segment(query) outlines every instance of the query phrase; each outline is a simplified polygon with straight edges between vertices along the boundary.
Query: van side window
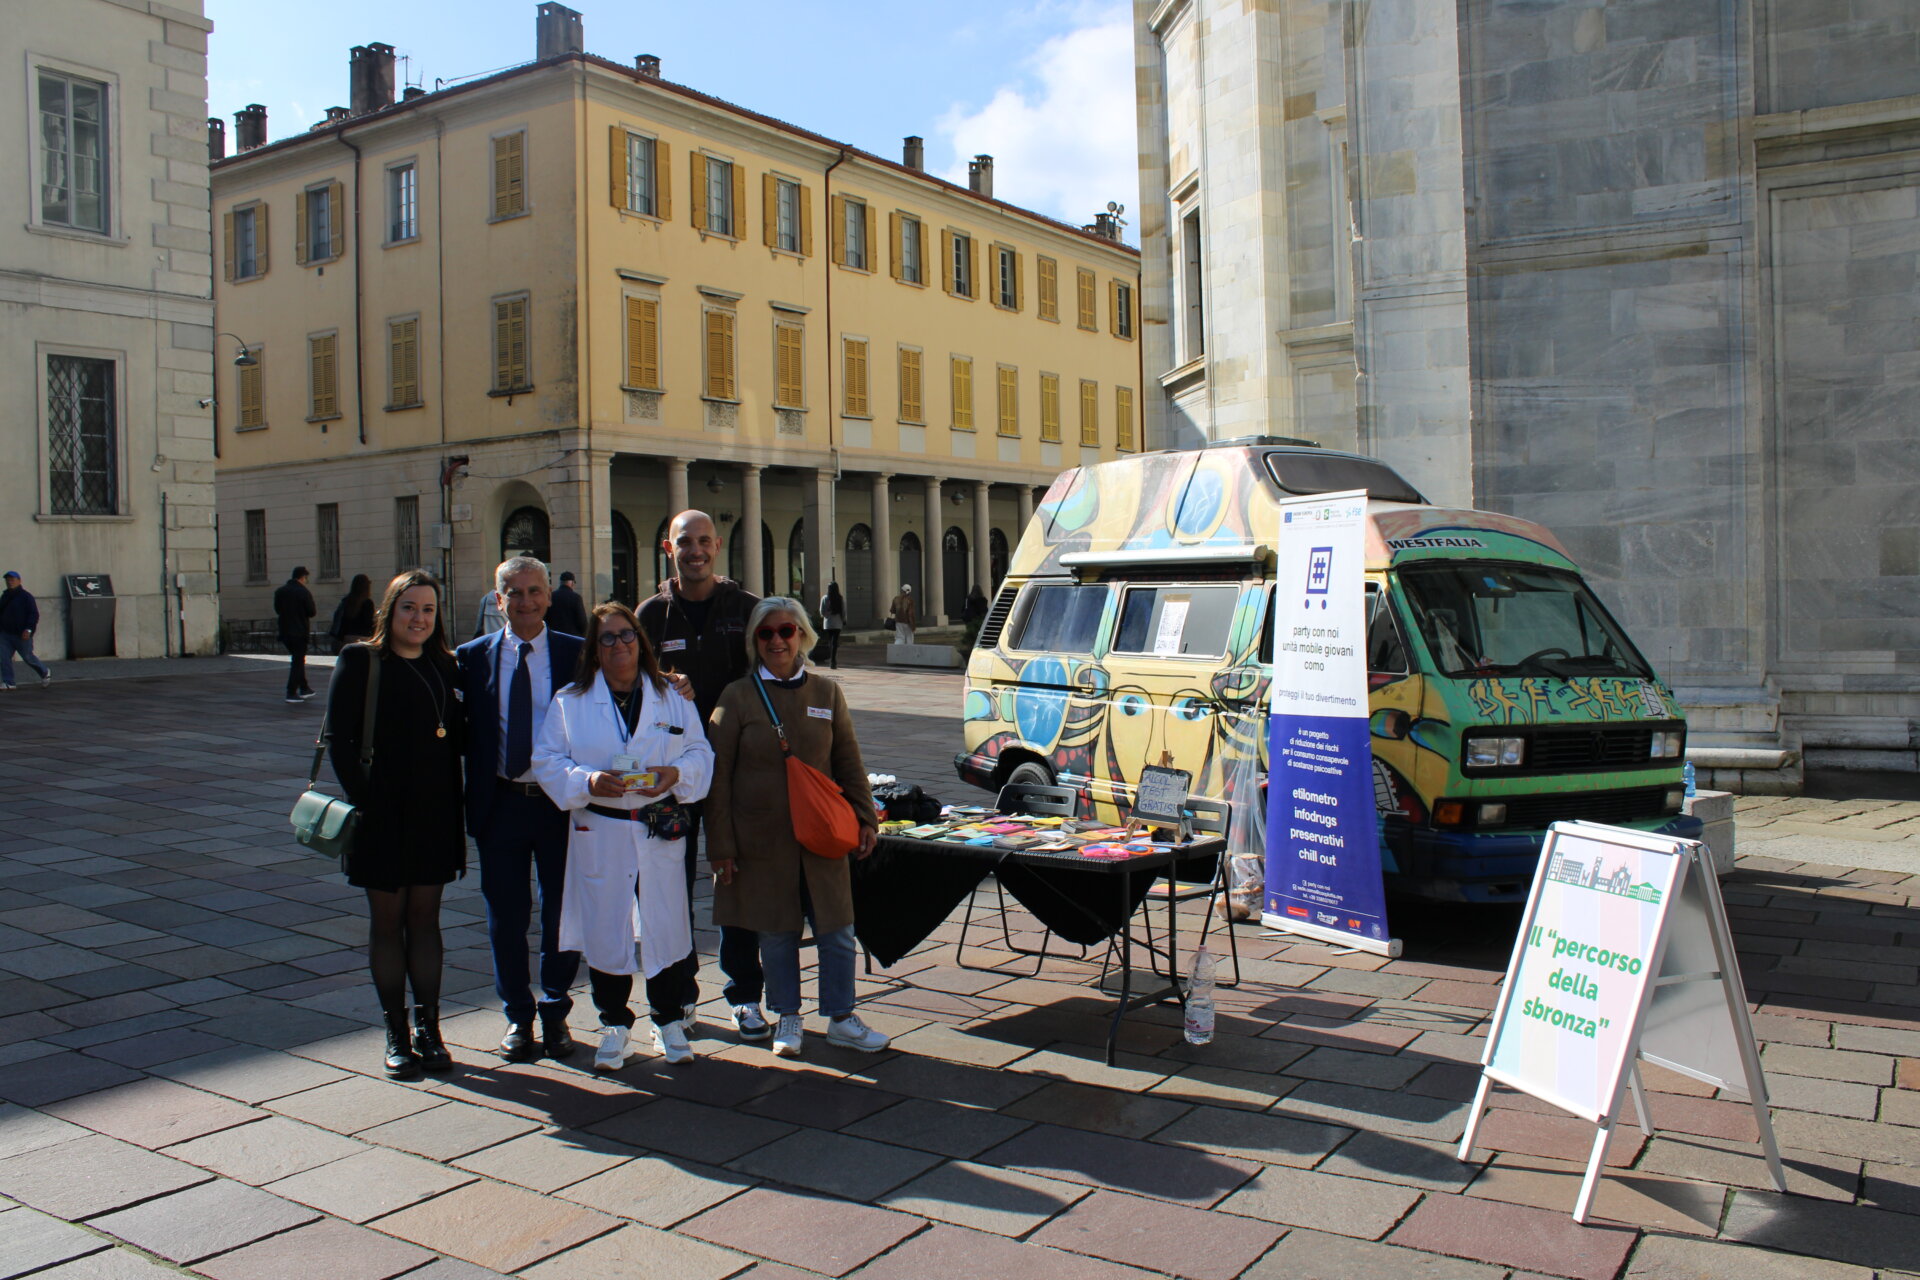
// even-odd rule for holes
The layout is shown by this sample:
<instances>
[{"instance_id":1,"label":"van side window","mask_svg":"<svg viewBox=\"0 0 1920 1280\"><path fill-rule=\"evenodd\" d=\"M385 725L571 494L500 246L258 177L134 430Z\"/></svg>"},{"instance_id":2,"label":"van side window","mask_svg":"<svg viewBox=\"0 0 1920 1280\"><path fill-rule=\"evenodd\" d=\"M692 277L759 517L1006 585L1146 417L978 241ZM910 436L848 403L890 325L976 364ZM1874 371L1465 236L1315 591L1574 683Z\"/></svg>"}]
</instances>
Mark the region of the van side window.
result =
<instances>
[{"instance_id":1,"label":"van side window","mask_svg":"<svg viewBox=\"0 0 1920 1280\"><path fill-rule=\"evenodd\" d=\"M1167 656L1218 657L1226 654L1231 625L1241 592L1238 584L1212 585L1160 585L1127 588L1113 648L1113 652Z\"/></svg>"},{"instance_id":2,"label":"van side window","mask_svg":"<svg viewBox=\"0 0 1920 1280\"><path fill-rule=\"evenodd\" d=\"M1367 637L1368 669L1371 673L1392 674L1406 674L1408 667L1405 650L1384 591L1373 583L1368 583L1366 590L1368 609L1368 630Z\"/></svg>"},{"instance_id":3,"label":"van side window","mask_svg":"<svg viewBox=\"0 0 1920 1280\"><path fill-rule=\"evenodd\" d=\"M1049 584L1029 588L1010 647L1019 650L1082 654L1091 654L1099 637L1109 591L1105 585Z\"/></svg>"}]
</instances>

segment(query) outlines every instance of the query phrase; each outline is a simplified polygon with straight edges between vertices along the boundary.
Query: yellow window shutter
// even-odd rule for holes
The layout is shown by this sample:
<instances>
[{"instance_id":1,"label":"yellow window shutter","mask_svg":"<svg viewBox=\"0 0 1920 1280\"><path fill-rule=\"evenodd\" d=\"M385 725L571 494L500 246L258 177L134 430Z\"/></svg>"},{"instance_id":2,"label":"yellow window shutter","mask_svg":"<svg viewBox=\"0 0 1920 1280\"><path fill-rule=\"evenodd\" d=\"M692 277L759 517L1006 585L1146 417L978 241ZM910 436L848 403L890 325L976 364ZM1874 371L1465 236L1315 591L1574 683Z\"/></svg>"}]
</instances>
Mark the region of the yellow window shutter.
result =
<instances>
[{"instance_id":1,"label":"yellow window shutter","mask_svg":"<svg viewBox=\"0 0 1920 1280\"><path fill-rule=\"evenodd\" d=\"M1120 322L1120 311L1118 303L1118 294L1119 286L1118 281L1110 279L1107 294L1110 332L1117 337L1121 334Z\"/></svg>"},{"instance_id":2,"label":"yellow window shutter","mask_svg":"<svg viewBox=\"0 0 1920 1280\"><path fill-rule=\"evenodd\" d=\"M706 167L707 157L699 151L692 151L690 155L690 183L689 200L691 221L696 230L704 232L708 224L706 200Z\"/></svg>"},{"instance_id":3,"label":"yellow window shutter","mask_svg":"<svg viewBox=\"0 0 1920 1280\"><path fill-rule=\"evenodd\" d=\"M844 196L836 195L830 199L830 225L831 261L836 265L845 265L846 258L845 209L846 202Z\"/></svg>"},{"instance_id":4,"label":"yellow window shutter","mask_svg":"<svg viewBox=\"0 0 1920 1280\"><path fill-rule=\"evenodd\" d=\"M494 337L495 365L494 390L504 390L513 386L511 355L512 342L510 301L497 301L494 305Z\"/></svg>"},{"instance_id":5,"label":"yellow window shutter","mask_svg":"<svg viewBox=\"0 0 1920 1280\"><path fill-rule=\"evenodd\" d=\"M388 326L388 361L389 383L387 402L390 407L407 402L403 396L404 378L404 322L390 322Z\"/></svg>"},{"instance_id":6,"label":"yellow window shutter","mask_svg":"<svg viewBox=\"0 0 1920 1280\"><path fill-rule=\"evenodd\" d=\"M656 139L654 146L655 157L654 166L654 175L656 187L656 203L655 216L663 220L671 220L671 149L669 144L663 140Z\"/></svg>"},{"instance_id":7,"label":"yellow window shutter","mask_svg":"<svg viewBox=\"0 0 1920 1280\"><path fill-rule=\"evenodd\" d=\"M864 251L865 255L864 268L870 271L875 270L877 253L876 236L877 214L870 201L863 206L864 220Z\"/></svg>"},{"instance_id":8,"label":"yellow window shutter","mask_svg":"<svg viewBox=\"0 0 1920 1280\"><path fill-rule=\"evenodd\" d=\"M627 209L629 205L629 156L628 131L618 124L610 126L609 151L609 201L615 209Z\"/></svg>"},{"instance_id":9,"label":"yellow window shutter","mask_svg":"<svg viewBox=\"0 0 1920 1280\"><path fill-rule=\"evenodd\" d=\"M337 180L329 184L330 232L329 258L337 258L345 252L350 216L344 200L344 185Z\"/></svg>"},{"instance_id":10,"label":"yellow window shutter","mask_svg":"<svg viewBox=\"0 0 1920 1280\"><path fill-rule=\"evenodd\" d=\"M1041 256L1036 258L1037 286L1037 314L1042 320L1058 320L1057 271L1057 262L1052 258Z\"/></svg>"},{"instance_id":11,"label":"yellow window shutter","mask_svg":"<svg viewBox=\"0 0 1920 1280\"><path fill-rule=\"evenodd\" d=\"M999 435L1013 436L1018 435L1017 370L1003 367L997 370Z\"/></svg>"},{"instance_id":12,"label":"yellow window shutter","mask_svg":"<svg viewBox=\"0 0 1920 1280\"><path fill-rule=\"evenodd\" d=\"M231 211L223 214L222 224L223 252L223 279L231 283L235 278L235 216Z\"/></svg>"},{"instance_id":13,"label":"yellow window shutter","mask_svg":"<svg viewBox=\"0 0 1920 1280\"><path fill-rule=\"evenodd\" d=\"M810 187L802 186L799 190L800 253L805 257L810 257L814 254L813 239L813 220Z\"/></svg>"},{"instance_id":14,"label":"yellow window shutter","mask_svg":"<svg viewBox=\"0 0 1920 1280\"><path fill-rule=\"evenodd\" d=\"M1060 426L1059 415L1059 377L1053 374L1042 374L1040 378L1040 440L1050 442L1058 442Z\"/></svg>"},{"instance_id":15,"label":"yellow window shutter","mask_svg":"<svg viewBox=\"0 0 1920 1280\"><path fill-rule=\"evenodd\" d=\"M1133 410L1133 390L1125 387L1116 387L1116 449L1131 451L1134 447Z\"/></svg>"},{"instance_id":16,"label":"yellow window shutter","mask_svg":"<svg viewBox=\"0 0 1920 1280\"><path fill-rule=\"evenodd\" d=\"M867 416L870 411L868 354L868 343L861 340L846 339L844 343L844 358L845 414L852 416Z\"/></svg>"},{"instance_id":17,"label":"yellow window shutter","mask_svg":"<svg viewBox=\"0 0 1920 1280\"><path fill-rule=\"evenodd\" d=\"M1080 329L1097 330L1095 284L1095 277L1092 271L1078 268L1076 275L1077 291L1077 322Z\"/></svg>"},{"instance_id":18,"label":"yellow window shutter","mask_svg":"<svg viewBox=\"0 0 1920 1280\"><path fill-rule=\"evenodd\" d=\"M777 245L778 213L778 179L771 173L765 173L763 177L763 219L763 244L771 248Z\"/></svg>"},{"instance_id":19,"label":"yellow window shutter","mask_svg":"<svg viewBox=\"0 0 1920 1280\"><path fill-rule=\"evenodd\" d=\"M264 425L264 412L262 392L263 382L262 375L261 350L252 349L256 364L238 370L239 427L256 427Z\"/></svg>"},{"instance_id":20,"label":"yellow window shutter","mask_svg":"<svg viewBox=\"0 0 1920 1280\"><path fill-rule=\"evenodd\" d=\"M915 422L922 421L922 353L916 350L902 349L899 354L900 417L902 421Z\"/></svg>"},{"instance_id":21,"label":"yellow window shutter","mask_svg":"<svg viewBox=\"0 0 1920 1280\"><path fill-rule=\"evenodd\" d=\"M889 213L889 248L891 277L897 282L902 278L901 230L902 226L901 215L897 210Z\"/></svg>"},{"instance_id":22,"label":"yellow window shutter","mask_svg":"<svg viewBox=\"0 0 1920 1280\"><path fill-rule=\"evenodd\" d=\"M1098 431L1098 382L1083 379L1080 384L1080 443L1084 446L1097 446L1099 442Z\"/></svg>"},{"instance_id":23,"label":"yellow window shutter","mask_svg":"<svg viewBox=\"0 0 1920 1280\"><path fill-rule=\"evenodd\" d=\"M328 335L310 339L310 415L317 418L338 415L338 405L336 371L336 335Z\"/></svg>"},{"instance_id":24,"label":"yellow window shutter","mask_svg":"<svg viewBox=\"0 0 1920 1280\"><path fill-rule=\"evenodd\" d=\"M269 206L263 202L254 207L254 223L255 231L254 244L256 277L267 273L269 262Z\"/></svg>"},{"instance_id":25,"label":"yellow window shutter","mask_svg":"<svg viewBox=\"0 0 1920 1280\"><path fill-rule=\"evenodd\" d=\"M954 293L956 285L953 268L954 251L953 246L954 236L950 230L943 229L941 233L941 256L943 287L948 294Z\"/></svg>"},{"instance_id":26,"label":"yellow window shutter","mask_svg":"<svg viewBox=\"0 0 1920 1280\"><path fill-rule=\"evenodd\" d=\"M1020 254L1016 251L1013 256L1014 291L1015 297L1014 301L1015 311L1024 311L1024 289L1023 266Z\"/></svg>"},{"instance_id":27,"label":"yellow window shutter","mask_svg":"<svg viewBox=\"0 0 1920 1280\"><path fill-rule=\"evenodd\" d=\"M734 324L733 313L715 309L706 312L707 346L707 380L709 397L721 399L736 399L736 383Z\"/></svg>"},{"instance_id":28,"label":"yellow window shutter","mask_svg":"<svg viewBox=\"0 0 1920 1280\"><path fill-rule=\"evenodd\" d=\"M742 166L737 163L730 165L732 185L732 220L730 228L731 233L735 238L744 239L743 229L746 224L746 195L745 172Z\"/></svg>"},{"instance_id":29,"label":"yellow window shutter","mask_svg":"<svg viewBox=\"0 0 1920 1280\"><path fill-rule=\"evenodd\" d=\"M524 169L524 155L525 133L521 131L493 138L494 184L494 217L504 217L520 213L525 210Z\"/></svg>"},{"instance_id":30,"label":"yellow window shutter","mask_svg":"<svg viewBox=\"0 0 1920 1280\"><path fill-rule=\"evenodd\" d=\"M658 386L658 369L657 301L650 299L629 296L626 300L626 386L651 389Z\"/></svg>"},{"instance_id":31,"label":"yellow window shutter","mask_svg":"<svg viewBox=\"0 0 1920 1280\"><path fill-rule=\"evenodd\" d=\"M951 363L951 390L953 427L971 430L973 426L972 364L970 359L955 357Z\"/></svg>"},{"instance_id":32,"label":"yellow window shutter","mask_svg":"<svg viewBox=\"0 0 1920 1280\"><path fill-rule=\"evenodd\" d=\"M979 294L978 249L977 237L969 236L965 237L966 255L966 279L968 286L968 297L975 297Z\"/></svg>"},{"instance_id":33,"label":"yellow window shutter","mask_svg":"<svg viewBox=\"0 0 1920 1280\"><path fill-rule=\"evenodd\" d=\"M804 407L804 328L798 324L786 323L780 326L780 367L781 403L797 408Z\"/></svg>"},{"instance_id":34,"label":"yellow window shutter","mask_svg":"<svg viewBox=\"0 0 1920 1280\"><path fill-rule=\"evenodd\" d=\"M307 238L308 222L307 209L308 197L304 191L295 194L295 259L297 264L306 265L308 261L308 251Z\"/></svg>"},{"instance_id":35,"label":"yellow window shutter","mask_svg":"<svg viewBox=\"0 0 1920 1280\"><path fill-rule=\"evenodd\" d=\"M404 378L402 389L405 398L396 403L418 404L422 399L420 387L419 362L418 320L403 321L403 358L402 367Z\"/></svg>"}]
</instances>

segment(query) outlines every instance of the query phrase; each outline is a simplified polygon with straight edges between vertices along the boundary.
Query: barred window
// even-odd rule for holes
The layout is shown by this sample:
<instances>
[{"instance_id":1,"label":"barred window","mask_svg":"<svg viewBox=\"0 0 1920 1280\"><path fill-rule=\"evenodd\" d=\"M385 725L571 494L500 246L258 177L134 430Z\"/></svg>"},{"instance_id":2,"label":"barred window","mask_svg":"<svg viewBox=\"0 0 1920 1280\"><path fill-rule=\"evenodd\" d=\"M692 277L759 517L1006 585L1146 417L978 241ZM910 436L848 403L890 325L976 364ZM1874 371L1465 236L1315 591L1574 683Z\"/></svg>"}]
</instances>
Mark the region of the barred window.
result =
<instances>
[{"instance_id":1,"label":"barred window","mask_svg":"<svg viewBox=\"0 0 1920 1280\"><path fill-rule=\"evenodd\" d=\"M259 584L268 582L268 553L266 541L266 513L264 509L249 509L244 512L245 532L246 579L249 584Z\"/></svg>"},{"instance_id":2,"label":"barred window","mask_svg":"<svg viewBox=\"0 0 1920 1280\"><path fill-rule=\"evenodd\" d=\"M417 495L396 496L394 511L394 528L397 574L420 565L419 499Z\"/></svg>"},{"instance_id":3,"label":"barred window","mask_svg":"<svg viewBox=\"0 0 1920 1280\"><path fill-rule=\"evenodd\" d=\"M340 548L339 505L335 503L316 504L316 538L318 551L316 572L318 581L336 581L340 579Z\"/></svg>"},{"instance_id":4,"label":"barred window","mask_svg":"<svg viewBox=\"0 0 1920 1280\"><path fill-rule=\"evenodd\" d=\"M118 512L116 370L114 360L51 355L48 364L48 420L49 504L52 514L112 515Z\"/></svg>"}]
</instances>

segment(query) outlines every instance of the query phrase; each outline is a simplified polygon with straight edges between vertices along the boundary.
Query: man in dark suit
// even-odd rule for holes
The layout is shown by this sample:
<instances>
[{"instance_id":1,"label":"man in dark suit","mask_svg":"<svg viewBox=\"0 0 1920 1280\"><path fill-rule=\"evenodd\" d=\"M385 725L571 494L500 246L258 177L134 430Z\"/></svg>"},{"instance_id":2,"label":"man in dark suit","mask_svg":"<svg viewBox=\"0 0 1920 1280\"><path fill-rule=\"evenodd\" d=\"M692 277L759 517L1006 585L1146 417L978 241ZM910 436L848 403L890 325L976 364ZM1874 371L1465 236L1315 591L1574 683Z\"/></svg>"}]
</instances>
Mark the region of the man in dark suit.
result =
<instances>
[{"instance_id":1,"label":"man in dark suit","mask_svg":"<svg viewBox=\"0 0 1920 1280\"><path fill-rule=\"evenodd\" d=\"M288 581L276 590L273 599L279 637L291 656L285 702L296 703L316 696L305 676L305 664L312 619L317 615L317 605L307 585L308 570L302 566L294 568Z\"/></svg>"},{"instance_id":2,"label":"man in dark suit","mask_svg":"<svg viewBox=\"0 0 1920 1280\"><path fill-rule=\"evenodd\" d=\"M544 1055L562 1059L574 1051L566 1023L580 955L557 950L568 838L567 819L532 778L531 757L550 699L573 679L585 643L580 637L549 630L544 622L551 601L546 565L531 556L514 556L496 568L495 585L508 627L459 646L457 657L469 728L466 768L467 827L478 848L496 986L509 1025L499 1048L508 1061L527 1062ZM532 908L531 881L537 881L541 927L538 999L531 987L526 940ZM533 1030L536 1015L541 1029L537 1041Z\"/></svg>"},{"instance_id":3,"label":"man in dark suit","mask_svg":"<svg viewBox=\"0 0 1920 1280\"><path fill-rule=\"evenodd\" d=\"M576 634L584 636L587 625L588 613L584 600L575 588L575 575L570 572L560 574L559 585L554 589L548 617L550 625L568 634Z\"/></svg>"}]
</instances>

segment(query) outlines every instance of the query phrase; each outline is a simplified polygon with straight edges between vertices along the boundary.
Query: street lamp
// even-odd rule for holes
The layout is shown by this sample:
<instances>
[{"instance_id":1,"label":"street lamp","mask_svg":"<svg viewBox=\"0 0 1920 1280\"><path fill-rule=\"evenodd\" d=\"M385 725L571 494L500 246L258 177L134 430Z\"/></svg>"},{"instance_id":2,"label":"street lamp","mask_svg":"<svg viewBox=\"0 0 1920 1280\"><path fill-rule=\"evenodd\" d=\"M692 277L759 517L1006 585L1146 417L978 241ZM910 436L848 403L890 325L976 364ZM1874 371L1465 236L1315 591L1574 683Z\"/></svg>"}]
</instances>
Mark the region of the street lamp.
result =
<instances>
[{"instance_id":1,"label":"street lamp","mask_svg":"<svg viewBox=\"0 0 1920 1280\"><path fill-rule=\"evenodd\" d=\"M224 336L232 339L236 343L237 351L232 363L236 368L249 368L257 366L259 362L251 353L245 341L233 334L222 331L217 333L216 337Z\"/></svg>"}]
</instances>

